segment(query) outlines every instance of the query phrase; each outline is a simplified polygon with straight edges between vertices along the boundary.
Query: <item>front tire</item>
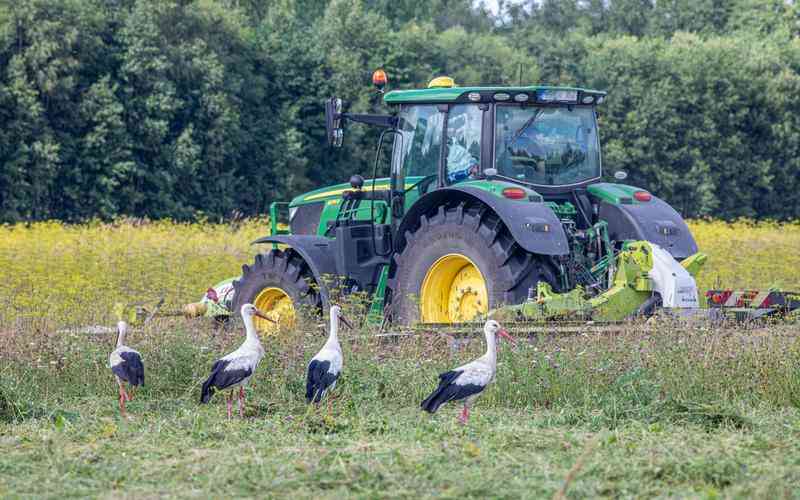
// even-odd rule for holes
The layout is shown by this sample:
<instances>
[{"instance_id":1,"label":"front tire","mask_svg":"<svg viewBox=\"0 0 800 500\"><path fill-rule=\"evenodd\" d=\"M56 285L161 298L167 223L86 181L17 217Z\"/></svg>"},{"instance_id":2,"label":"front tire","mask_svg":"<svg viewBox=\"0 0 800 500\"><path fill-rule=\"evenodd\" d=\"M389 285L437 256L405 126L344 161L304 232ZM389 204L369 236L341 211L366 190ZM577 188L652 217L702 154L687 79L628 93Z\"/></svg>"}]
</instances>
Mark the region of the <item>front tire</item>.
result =
<instances>
[{"instance_id":1,"label":"front tire","mask_svg":"<svg viewBox=\"0 0 800 500\"><path fill-rule=\"evenodd\" d=\"M436 213L421 217L419 228L405 233L406 245L400 254L395 254L395 271L389 285L391 291L393 319L401 324L424 323L456 323L470 321L503 304L519 304L527 298L528 290L542 278L553 284L555 276L540 258L527 252L518 245L500 218L484 205L476 204L468 206L464 203L448 209L441 205Z\"/></svg>"},{"instance_id":2,"label":"front tire","mask_svg":"<svg viewBox=\"0 0 800 500\"><path fill-rule=\"evenodd\" d=\"M242 265L242 277L233 283L235 293L233 301L233 313L238 314L242 305L252 303L276 323L256 317L254 319L257 330L264 333L273 333L279 330L293 328L302 316L318 312L321 304L319 293L315 288L313 275L304 260L291 250L272 250L267 253L256 255L252 266Z\"/></svg>"}]
</instances>

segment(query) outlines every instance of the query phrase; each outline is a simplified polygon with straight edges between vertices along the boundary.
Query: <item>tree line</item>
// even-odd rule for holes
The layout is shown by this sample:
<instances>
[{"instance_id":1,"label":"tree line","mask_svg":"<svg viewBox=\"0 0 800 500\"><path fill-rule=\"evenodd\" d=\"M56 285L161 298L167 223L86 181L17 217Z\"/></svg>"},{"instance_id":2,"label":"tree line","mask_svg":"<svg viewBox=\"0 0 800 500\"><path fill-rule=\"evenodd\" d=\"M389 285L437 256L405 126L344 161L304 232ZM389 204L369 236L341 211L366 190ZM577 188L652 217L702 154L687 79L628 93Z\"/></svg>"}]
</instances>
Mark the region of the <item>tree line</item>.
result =
<instances>
[{"instance_id":1,"label":"tree line","mask_svg":"<svg viewBox=\"0 0 800 500\"><path fill-rule=\"evenodd\" d=\"M343 148L332 153L324 145L324 99L334 94L350 101L356 112L386 112L368 80L374 68L386 68L392 88L423 87L433 76L452 75L458 84L566 84L609 90L609 98L599 109L605 171L627 170L629 183L650 189L690 217L800 219L800 6L782 0L532 0L502 4L498 15L468 0L116 0L19 0L0 4L0 223L57 218L72 221L124 215L181 220L263 214L269 202L371 171L377 134L366 127L350 127Z\"/></svg>"}]
</instances>

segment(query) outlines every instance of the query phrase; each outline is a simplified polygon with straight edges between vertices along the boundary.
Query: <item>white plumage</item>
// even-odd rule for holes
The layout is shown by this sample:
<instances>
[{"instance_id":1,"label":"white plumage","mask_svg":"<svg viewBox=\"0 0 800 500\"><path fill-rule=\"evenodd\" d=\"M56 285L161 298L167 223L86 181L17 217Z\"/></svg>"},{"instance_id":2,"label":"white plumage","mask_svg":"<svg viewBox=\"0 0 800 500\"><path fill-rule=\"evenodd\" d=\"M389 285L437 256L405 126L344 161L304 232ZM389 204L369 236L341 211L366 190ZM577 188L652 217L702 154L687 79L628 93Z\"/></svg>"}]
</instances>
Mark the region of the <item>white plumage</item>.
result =
<instances>
[{"instance_id":1,"label":"white plumage","mask_svg":"<svg viewBox=\"0 0 800 500\"><path fill-rule=\"evenodd\" d=\"M128 326L124 321L119 321L117 325L118 331L118 335L115 349L109 356L109 366L114 374L117 383L119 388L119 405L121 414L125 417L126 413L125 402L133 399L134 391L136 386L144 385L144 366L139 352L125 345ZM127 382L131 387L130 393L124 388Z\"/></svg>"},{"instance_id":2,"label":"white plumage","mask_svg":"<svg viewBox=\"0 0 800 500\"><path fill-rule=\"evenodd\" d=\"M450 401L463 400L464 404L459 420L465 425L469 416L469 409L472 403L489 384L494 380L496 369L496 334L513 341L512 337L494 320L488 320L484 326L484 330L487 346L487 351L483 356L471 362L439 375L439 385L421 404L421 408L430 413L436 412L441 405Z\"/></svg>"},{"instance_id":3,"label":"white plumage","mask_svg":"<svg viewBox=\"0 0 800 500\"><path fill-rule=\"evenodd\" d=\"M254 325L253 317L257 316L272 321L251 304L244 304L240 310L246 329L246 338L244 342L238 349L219 359L213 364L211 374L202 386L201 403L207 403L216 390L231 389L230 395L226 397L228 417L231 418L233 389L239 387L239 413L242 418L244 414L244 388L250 380L265 353Z\"/></svg>"},{"instance_id":4,"label":"white plumage","mask_svg":"<svg viewBox=\"0 0 800 500\"><path fill-rule=\"evenodd\" d=\"M338 339L339 320L352 329L350 324L342 314L339 306L335 305L330 308L330 330L328 338L321 350L310 361L307 371L306 397L308 402L319 403L326 394L334 388L342 369L343 361L341 346Z\"/></svg>"}]
</instances>

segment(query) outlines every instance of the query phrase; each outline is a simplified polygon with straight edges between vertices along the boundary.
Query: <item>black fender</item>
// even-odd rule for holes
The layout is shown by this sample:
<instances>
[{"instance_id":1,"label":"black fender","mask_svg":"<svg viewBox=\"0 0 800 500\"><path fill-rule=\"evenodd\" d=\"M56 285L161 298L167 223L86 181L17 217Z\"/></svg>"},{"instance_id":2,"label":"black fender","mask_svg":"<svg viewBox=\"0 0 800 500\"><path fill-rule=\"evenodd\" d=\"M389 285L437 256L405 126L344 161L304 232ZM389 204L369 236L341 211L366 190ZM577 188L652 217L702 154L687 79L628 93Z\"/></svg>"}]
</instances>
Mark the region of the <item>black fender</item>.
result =
<instances>
[{"instance_id":1,"label":"black fender","mask_svg":"<svg viewBox=\"0 0 800 500\"><path fill-rule=\"evenodd\" d=\"M329 294L328 281L323 276L336 276L336 268L333 248L331 248L332 240L321 236L303 235L277 235L261 237L250 244L276 243L288 246L302 258L309 267L319 288L322 301L323 308L327 308L329 303Z\"/></svg>"},{"instance_id":2,"label":"black fender","mask_svg":"<svg viewBox=\"0 0 800 500\"><path fill-rule=\"evenodd\" d=\"M664 248L677 260L681 260L698 252L697 244L686 223L677 211L667 203L653 195L650 201L633 204L612 204L604 202L600 204L599 213L599 219L607 221L610 239L618 241L627 240L645 240L656 244Z\"/></svg>"},{"instance_id":3,"label":"black fender","mask_svg":"<svg viewBox=\"0 0 800 500\"><path fill-rule=\"evenodd\" d=\"M553 211L541 202L518 201L501 198L484 190L468 186L456 186L436 190L421 196L405 215L399 226L395 248L396 253L405 246L405 232L414 228L422 215L445 203L452 204L462 201L469 202L479 201L495 212L507 227L518 244L528 252L542 255L555 256L569 255L569 247L567 238L561 223Z\"/></svg>"}]
</instances>

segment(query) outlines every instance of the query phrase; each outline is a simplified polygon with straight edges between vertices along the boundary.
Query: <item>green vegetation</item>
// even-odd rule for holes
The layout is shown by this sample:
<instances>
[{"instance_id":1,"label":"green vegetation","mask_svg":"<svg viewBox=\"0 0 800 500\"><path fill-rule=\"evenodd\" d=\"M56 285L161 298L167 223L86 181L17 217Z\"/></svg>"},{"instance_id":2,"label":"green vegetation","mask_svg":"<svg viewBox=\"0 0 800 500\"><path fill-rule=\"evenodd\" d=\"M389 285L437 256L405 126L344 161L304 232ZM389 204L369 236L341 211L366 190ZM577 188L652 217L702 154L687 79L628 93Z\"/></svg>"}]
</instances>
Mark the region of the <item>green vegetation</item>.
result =
<instances>
[{"instance_id":1,"label":"green vegetation","mask_svg":"<svg viewBox=\"0 0 800 500\"><path fill-rule=\"evenodd\" d=\"M133 221L69 226L52 222L0 227L0 393L0 497L216 496L375 497L471 496L548 497L560 489L573 468L568 497L681 495L686 496L791 497L800 477L800 324L714 330L659 322L627 326L617 334L601 333L589 326L579 335L521 337L518 347L501 344L497 381L477 403L468 428L456 425L457 406L448 406L431 418L417 407L434 385L438 373L477 356L484 348L480 336L463 345L448 336L428 334L380 340L370 331L341 332L346 362L332 413L308 414L304 401L304 368L325 338L320 325L307 323L298 331L264 339L267 354L248 392L247 419L227 421L221 394L208 406L198 405L200 387L214 359L240 344L244 331L239 320L222 329L204 319L159 318L129 333L129 343L142 352L147 370L146 385L128 406L132 421L118 417L115 382L106 364L115 335L87 332L86 325L113 325L112 303L165 300L164 312L196 299L208 284L233 273L253 248L246 243L264 230L263 220L223 225ZM766 287L780 276L788 289L800 283L794 260L771 258L773 254L796 256L798 225L703 222L691 223L703 249L712 255L701 286L711 286L718 276L736 286ZM362 317L358 303L345 305L349 317Z\"/></svg>"},{"instance_id":2,"label":"green vegetation","mask_svg":"<svg viewBox=\"0 0 800 500\"><path fill-rule=\"evenodd\" d=\"M800 108L800 6L780 0L676 1L627 0L601 1L551 0L522 2L497 18L472 6L470 0L420 2L373 0L287 1L25 0L0 4L0 222L52 219L75 220L123 215L188 219L264 213L266 203L370 171L376 131L352 126L343 150L333 153L324 150L323 99L335 94L353 102L354 112L386 110L368 84L372 69L386 67L392 89L421 87L432 77L447 73L460 84L562 84L609 90L609 99L599 108L607 170L627 169L631 184L649 188L688 216L800 218L800 126L796 110Z\"/></svg>"}]
</instances>

